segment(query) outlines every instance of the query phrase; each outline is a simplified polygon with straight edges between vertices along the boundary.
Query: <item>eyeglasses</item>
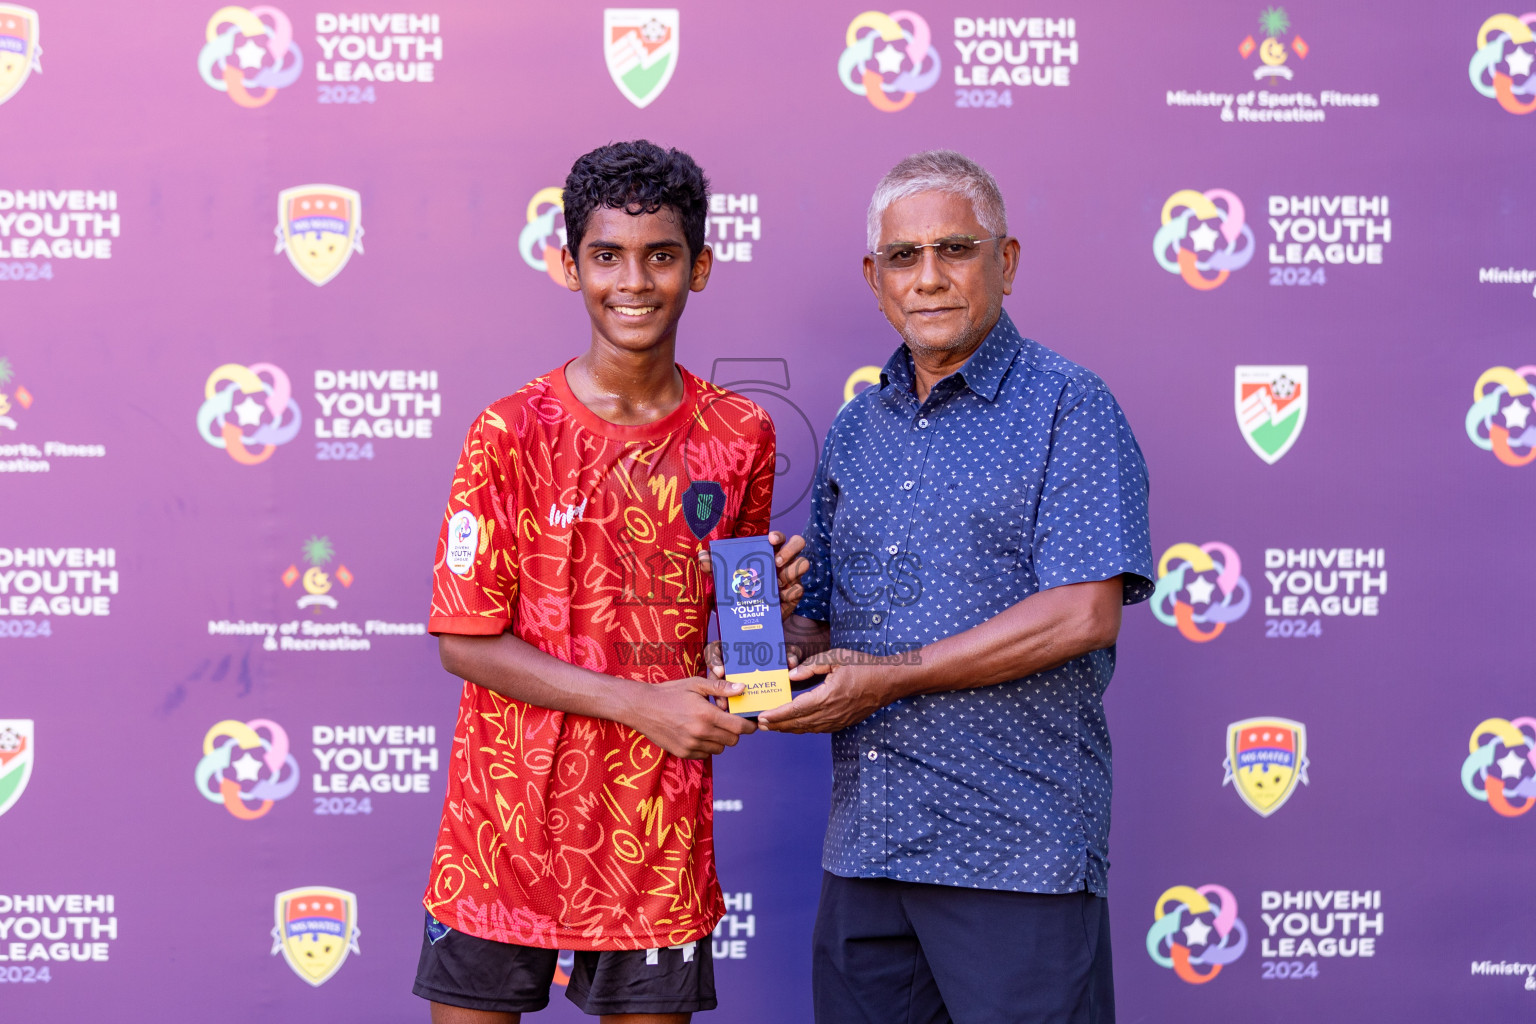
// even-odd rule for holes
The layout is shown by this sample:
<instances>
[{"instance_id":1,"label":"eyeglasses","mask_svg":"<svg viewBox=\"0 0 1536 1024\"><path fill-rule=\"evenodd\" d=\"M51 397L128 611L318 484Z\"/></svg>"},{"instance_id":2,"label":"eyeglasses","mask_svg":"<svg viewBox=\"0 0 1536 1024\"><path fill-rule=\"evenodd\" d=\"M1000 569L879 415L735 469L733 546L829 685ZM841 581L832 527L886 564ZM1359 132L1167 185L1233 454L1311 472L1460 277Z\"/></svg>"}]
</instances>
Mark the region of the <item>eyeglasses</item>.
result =
<instances>
[{"instance_id":1,"label":"eyeglasses","mask_svg":"<svg viewBox=\"0 0 1536 1024\"><path fill-rule=\"evenodd\" d=\"M1007 236L993 236L979 239L968 235L947 236L932 243L916 244L900 242L890 244L881 249L868 253L882 269L907 270L917 266L922 259L922 250L933 249L938 258L945 263L954 264L970 261L978 256L983 243L1000 240Z\"/></svg>"}]
</instances>

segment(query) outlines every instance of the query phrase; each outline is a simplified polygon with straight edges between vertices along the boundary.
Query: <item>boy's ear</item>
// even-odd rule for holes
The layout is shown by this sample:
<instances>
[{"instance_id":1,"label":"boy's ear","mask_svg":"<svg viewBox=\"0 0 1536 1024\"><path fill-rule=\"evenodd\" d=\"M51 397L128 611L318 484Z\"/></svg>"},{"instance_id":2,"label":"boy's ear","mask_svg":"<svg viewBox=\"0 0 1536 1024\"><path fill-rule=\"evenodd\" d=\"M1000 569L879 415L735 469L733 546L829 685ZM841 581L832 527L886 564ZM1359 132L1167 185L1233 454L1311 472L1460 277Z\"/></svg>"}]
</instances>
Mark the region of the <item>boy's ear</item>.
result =
<instances>
[{"instance_id":1,"label":"boy's ear","mask_svg":"<svg viewBox=\"0 0 1536 1024\"><path fill-rule=\"evenodd\" d=\"M580 285L576 259L570 250L568 245L563 245L560 250L560 255L566 286L571 292L580 291Z\"/></svg>"},{"instance_id":2,"label":"boy's ear","mask_svg":"<svg viewBox=\"0 0 1536 1024\"><path fill-rule=\"evenodd\" d=\"M689 285L690 291L697 292L702 291L707 284L712 269L713 255L711 247L706 244L695 259L693 263Z\"/></svg>"}]
</instances>

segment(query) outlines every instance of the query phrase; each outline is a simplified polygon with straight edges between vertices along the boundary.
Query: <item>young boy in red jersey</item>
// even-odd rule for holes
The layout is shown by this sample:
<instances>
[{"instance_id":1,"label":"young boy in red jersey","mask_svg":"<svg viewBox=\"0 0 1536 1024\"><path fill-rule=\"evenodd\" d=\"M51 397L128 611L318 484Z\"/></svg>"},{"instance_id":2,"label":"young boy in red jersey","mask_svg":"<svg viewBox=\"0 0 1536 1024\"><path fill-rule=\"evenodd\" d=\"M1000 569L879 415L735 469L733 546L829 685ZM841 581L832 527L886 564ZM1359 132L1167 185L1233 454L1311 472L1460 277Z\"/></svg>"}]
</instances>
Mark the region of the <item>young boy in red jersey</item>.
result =
<instances>
[{"instance_id":1,"label":"young boy in red jersey","mask_svg":"<svg viewBox=\"0 0 1536 1024\"><path fill-rule=\"evenodd\" d=\"M703 242L708 183L690 156L642 141L607 145L578 159L562 194L568 241L561 254L567 286L582 294L591 323L590 349L488 407L471 427L457 468L437 550L430 622L445 669L464 680L443 818L424 901L428 916L414 993L430 1000L435 1024L510 1024L547 1005L559 949L577 950L567 994L583 1011L628 1024L679 1024L716 1005L709 936L724 910L713 859L711 756L756 727L713 703L741 687L702 676L709 584L697 554L710 538L765 534L768 529L775 461L773 424L755 403L697 378L674 362L677 327L688 296L706 286L713 256ZM793 609L805 563L792 560L797 546L783 548L782 604Z\"/></svg>"}]
</instances>

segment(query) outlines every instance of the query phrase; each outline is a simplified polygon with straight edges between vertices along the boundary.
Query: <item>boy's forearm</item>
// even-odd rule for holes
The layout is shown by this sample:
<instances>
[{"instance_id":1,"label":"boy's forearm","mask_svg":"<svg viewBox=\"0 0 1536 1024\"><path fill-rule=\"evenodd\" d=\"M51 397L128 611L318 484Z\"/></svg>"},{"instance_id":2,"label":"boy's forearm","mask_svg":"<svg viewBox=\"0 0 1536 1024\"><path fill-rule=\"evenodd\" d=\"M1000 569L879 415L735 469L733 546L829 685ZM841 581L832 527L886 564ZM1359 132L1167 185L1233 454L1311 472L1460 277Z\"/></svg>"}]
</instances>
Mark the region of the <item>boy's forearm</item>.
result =
<instances>
[{"instance_id":1,"label":"boy's forearm","mask_svg":"<svg viewBox=\"0 0 1536 1024\"><path fill-rule=\"evenodd\" d=\"M440 658L445 669L454 675L509 698L553 710L614 721L633 727L632 711L643 684L584 669L551 656L508 632L495 636L439 635Z\"/></svg>"}]
</instances>

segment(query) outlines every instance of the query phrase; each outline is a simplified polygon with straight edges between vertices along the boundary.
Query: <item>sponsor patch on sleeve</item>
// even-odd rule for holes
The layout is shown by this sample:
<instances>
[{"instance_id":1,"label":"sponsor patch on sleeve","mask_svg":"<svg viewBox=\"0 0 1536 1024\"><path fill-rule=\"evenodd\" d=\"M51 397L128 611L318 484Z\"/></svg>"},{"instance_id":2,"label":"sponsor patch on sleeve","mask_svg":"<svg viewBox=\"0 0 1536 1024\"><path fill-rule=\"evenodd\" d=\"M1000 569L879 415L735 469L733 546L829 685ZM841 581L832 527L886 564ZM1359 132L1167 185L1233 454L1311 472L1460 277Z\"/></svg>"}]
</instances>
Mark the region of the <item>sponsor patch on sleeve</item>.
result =
<instances>
[{"instance_id":1,"label":"sponsor patch on sleeve","mask_svg":"<svg viewBox=\"0 0 1536 1024\"><path fill-rule=\"evenodd\" d=\"M449 521L446 554L446 563L451 572L457 575L466 575L472 567L478 548L479 525L473 513L467 510L461 510L453 515Z\"/></svg>"}]
</instances>

